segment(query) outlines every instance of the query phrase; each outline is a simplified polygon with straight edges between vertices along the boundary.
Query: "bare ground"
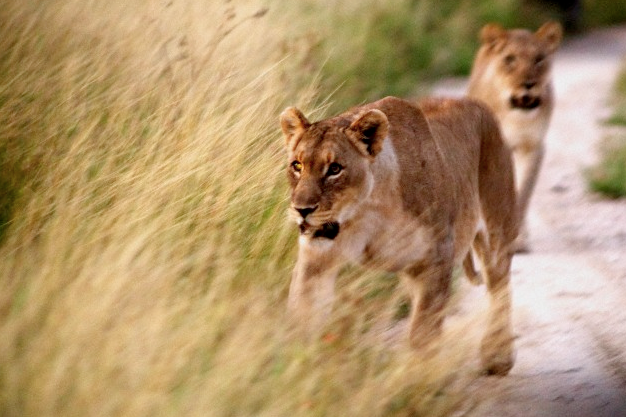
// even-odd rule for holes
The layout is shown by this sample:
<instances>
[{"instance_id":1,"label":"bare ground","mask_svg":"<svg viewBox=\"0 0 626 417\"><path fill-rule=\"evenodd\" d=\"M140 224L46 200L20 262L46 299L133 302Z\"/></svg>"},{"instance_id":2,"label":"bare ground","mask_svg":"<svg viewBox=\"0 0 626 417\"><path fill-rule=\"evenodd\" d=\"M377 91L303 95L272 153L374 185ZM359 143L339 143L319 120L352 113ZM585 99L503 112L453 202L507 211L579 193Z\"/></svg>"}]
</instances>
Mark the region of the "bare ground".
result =
<instances>
[{"instance_id":1,"label":"bare ground","mask_svg":"<svg viewBox=\"0 0 626 417\"><path fill-rule=\"evenodd\" d=\"M615 417L626 416L626 201L609 201L587 192L583 169L596 161L599 143L609 129L601 123L610 113L608 102L615 77L626 54L626 27L618 27L594 32L566 41L557 55L553 72L557 102L547 140L547 154L531 205L529 217L532 253L515 256L512 278L517 355L516 364L509 376L502 378L481 378L473 385L466 407L456 415L479 417L488 416ZM434 90L436 94L458 95L464 91L464 82L443 82ZM472 303L482 297L485 288L468 289L468 298Z\"/></svg>"}]
</instances>

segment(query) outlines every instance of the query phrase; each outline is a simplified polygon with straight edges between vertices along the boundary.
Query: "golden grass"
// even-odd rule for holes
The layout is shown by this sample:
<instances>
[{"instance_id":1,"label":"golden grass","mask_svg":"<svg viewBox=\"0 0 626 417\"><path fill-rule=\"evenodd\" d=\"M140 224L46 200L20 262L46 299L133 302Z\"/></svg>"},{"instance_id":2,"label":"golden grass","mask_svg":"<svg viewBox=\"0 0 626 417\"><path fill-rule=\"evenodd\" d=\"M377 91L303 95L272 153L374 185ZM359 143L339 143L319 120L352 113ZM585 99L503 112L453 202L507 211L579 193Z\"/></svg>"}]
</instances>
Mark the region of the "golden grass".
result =
<instances>
[{"instance_id":1,"label":"golden grass","mask_svg":"<svg viewBox=\"0 0 626 417\"><path fill-rule=\"evenodd\" d=\"M277 115L287 103L318 110L314 86L297 67L304 47L289 37L289 9L282 4L267 13L259 3L148 1L6 0L0 11L0 130L4 182L15 192L14 211L0 249L0 335L0 416L142 416L443 415L459 404L459 393L472 374L465 362L477 354L468 335L450 332L446 346L428 358L419 358L401 343L385 342L381 329L392 326L399 299L389 281L356 270L346 274L339 292L346 306L338 308L323 338L300 341L284 323L285 295L294 258L295 229L285 222L287 191L282 172L284 164Z\"/></svg>"}]
</instances>

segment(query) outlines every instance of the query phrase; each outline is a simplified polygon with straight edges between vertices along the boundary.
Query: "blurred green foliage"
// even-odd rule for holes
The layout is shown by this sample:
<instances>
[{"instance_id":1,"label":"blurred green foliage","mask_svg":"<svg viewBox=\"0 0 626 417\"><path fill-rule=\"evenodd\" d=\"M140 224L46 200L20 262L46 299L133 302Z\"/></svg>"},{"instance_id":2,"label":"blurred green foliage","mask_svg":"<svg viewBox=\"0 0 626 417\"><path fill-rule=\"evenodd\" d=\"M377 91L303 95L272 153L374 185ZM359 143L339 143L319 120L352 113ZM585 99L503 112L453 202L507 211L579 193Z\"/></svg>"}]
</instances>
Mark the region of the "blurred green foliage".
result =
<instances>
[{"instance_id":1,"label":"blurred green foliage","mask_svg":"<svg viewBox=\"0 0 626 417\"><path fill-rule=\"evenodd\" d=\"M303 66L320 78L322 98L331 95L333 113L350 106L380 98L387 95L408 96L419 95L432 80L445 76L468 74L478 45L478 34L481 27L488 22L497 22L506 27L526 27L533 30L549 19L562 20L566 16L550 2L538 0L486 0L482 1L460 0L396 0L384 2L365 0L358 3L333 1L320 2L309 0L300 3L303 19L297 22L294 38L300 39L307 53L303 54ZM622 0L589 0L583 3L580 28L591 27L626 21L626 6Z\"/></svg>"},{"instance_id":2,"label":"blurred green foliage","mask_svg":"<svg viewBox=\"0 0 626 417\"><path fill-rule=\"evenodd\" d=\"M332 93L333 111L339 111L348 106L377 99L387 95L410 96L415 95L432 80L446 75L466 75L470 71L474 54L478 46L478 32L483 25L489 22L498 22L507 27L528 27L534 29L548 19L557 18L554 11L535 3L523 2L516 0L493 0L478 2L466 0L400 0L385 2L366 0L359 3L357 7L347 7L337 2L330 14L328 1L321 5L317 2L309 1L302 4L303 15L311 16L309 24L300 23L297 36L310 42L306 56L306 66L321 77L321 97ZM307 27L305 35L301 33L303 27Z\"/></svg>"},{"instance_id":3,"label":"blurred green foliage","mask_svg":"<svg viewBox=\"0 0 626 417\"><path fill-rule=\"evenodd\" d=\"M626 22L626 1L622 0L583 0L583 24L588 27L604 26Z\"/></svg>"},{"instance_id":4,"label":"blurred green foliage","mask_svg":"<svg viewBox=\"0 0 626 417\"><path fill-rule=\"evenodd\" d=\"M617 134L606 138L601 149L601 160L593 167L588 170L587 174L589 186L592 190L611 198L617 198L626 197L626 131L622 129L626 128L626 64L619 75L615 83L614 104L614 111L606 123L621 127Z\"/></svg>"},{"instance_id":5,"label":"blurred green foliage","mask_svg":"<svg viewBox=\"0 0 626 417\"><path fill-rule=\"evenodd\" d=\"M626 135L613 139L603 152L603 159L591 172L589 179L590 186L593 190L611 198L619 198L626 197Z\"/></svg>"}]
</instances>

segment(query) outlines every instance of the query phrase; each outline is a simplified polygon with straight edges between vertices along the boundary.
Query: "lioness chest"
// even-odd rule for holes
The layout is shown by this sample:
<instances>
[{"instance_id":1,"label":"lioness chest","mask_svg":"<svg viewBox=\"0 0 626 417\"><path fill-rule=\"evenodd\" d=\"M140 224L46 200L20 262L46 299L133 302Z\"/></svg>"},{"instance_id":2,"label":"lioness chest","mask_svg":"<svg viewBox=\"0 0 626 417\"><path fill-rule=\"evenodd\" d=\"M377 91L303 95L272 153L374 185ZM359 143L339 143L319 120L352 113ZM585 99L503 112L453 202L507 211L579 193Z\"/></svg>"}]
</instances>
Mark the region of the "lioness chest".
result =
<instances>
[{"instance_id":1,"label":"lioness chest","mask_svg":"<svg viewBox=\"0 0 626 417\"><path fill-rule=\"evenodd\" d=\"M367 266L392 272L397 272L426 258L433 248L433 241L431 228L419 221L419 219L403 210L400 204L390 207L394 200L385 202L371 201L362 206L358 218L345 226L343 231L333 243L327 247L330 251L338 250L346 260Z\"/></svg>"},{"instance_id":2,"label":"lioness chest","mask_svg":"<svg viewBox=\"0 0 626 417\"><path fill-rule=\"evenodd\" d=\"M512 149L525 148L533 148L537 146L542 142L547 130L550 114L550 109L541 106L531 111L511 109L500 114L501 126L504 139Z\"/></svg>"}]
</instances>

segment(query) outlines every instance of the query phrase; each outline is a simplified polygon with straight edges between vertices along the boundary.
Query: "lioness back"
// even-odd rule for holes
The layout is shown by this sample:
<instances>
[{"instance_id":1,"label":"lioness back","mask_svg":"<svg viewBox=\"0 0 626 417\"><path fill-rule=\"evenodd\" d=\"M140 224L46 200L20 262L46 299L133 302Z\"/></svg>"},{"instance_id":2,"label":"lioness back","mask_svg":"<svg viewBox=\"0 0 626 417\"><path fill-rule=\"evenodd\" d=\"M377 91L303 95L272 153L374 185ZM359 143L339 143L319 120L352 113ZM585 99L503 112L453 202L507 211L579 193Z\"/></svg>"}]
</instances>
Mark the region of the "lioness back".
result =
<instances>
[{"instance_id":1,"label":"lioness back","mask_svg":"<svg viewBox=\"0 0 626 417\"><path fill-rule=\"evenodd\" d=\"M461 225L470 222L474 218L469 214L475 211L473 205L481 205L482 220L488 223L492 232L496 230L503 234L502 239L511 243L516 237L518 232L519 214L516 208L516 200L511 153L502 138L498 123L493 114L483 103L473 100L431 99L421 100L420 105L441 151L446 157L446 163L449 169L455 196L454 200ZM462 227L457 227L456 232L464 244L466 230ZM479 189L479 194L473 193L472 189Z\"/></svg>"}]
</instances>

